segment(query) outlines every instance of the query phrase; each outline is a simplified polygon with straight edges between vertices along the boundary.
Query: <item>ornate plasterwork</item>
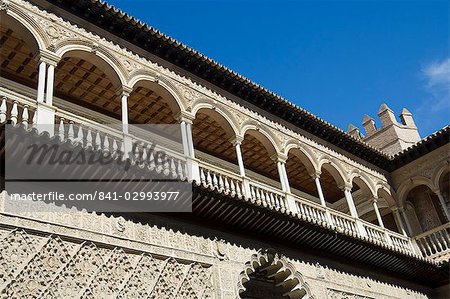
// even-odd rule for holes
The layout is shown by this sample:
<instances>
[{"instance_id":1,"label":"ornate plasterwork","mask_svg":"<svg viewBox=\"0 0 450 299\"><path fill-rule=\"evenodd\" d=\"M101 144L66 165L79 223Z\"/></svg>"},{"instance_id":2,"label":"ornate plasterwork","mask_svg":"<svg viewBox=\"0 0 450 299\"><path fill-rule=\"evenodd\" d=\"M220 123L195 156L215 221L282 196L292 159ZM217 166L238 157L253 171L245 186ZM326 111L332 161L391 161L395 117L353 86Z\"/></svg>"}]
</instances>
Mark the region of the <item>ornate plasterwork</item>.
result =
<instances>
[{"instance_id":1,"label":"ornate plasterwork","mask_svg":"<svg viewBox=\"0 0 450 299\"><path fill-rule=\"evenodd\" d=\"M279 123L270 120L266 117L223 96L216 92L196 83L190 79L130 51L116 44L60 18L49 12L41 10L29 2L22 0L17 0L8 5L8 1L2 1L0 7L6 11L14 6L16 10L20 9L41 27L33 34L38 35L46 42L46 49L58 53L58 49L62 47L70 48L71 45L83 45L89 48L94 52L98 52L109 58L114 65L114 69L123 76L123 84L127 85L133 81L133 77L145 72L154 74L155 82L160 81L172 89L182 102L182 108L188 112L194 109L195 102L199 99L205 98L215 101L234 116L239 127L251 120L264 125L262 126L271 136L275 136L275 148L282 153L287 144L293 141L311 148L315 155L314 165L319 165L320 156L329 155L339 162L339 166L348 174L352 169L357 169L366 174L373 182L374 186L386 184L387 180L384 174L374 169L361 164L344 155L318 143L311 139L291 130Z\"/></svg>"},{"instance_id":2,"label":"ornate plasterwork","mask_svg":"<svg viewBox=\"0 0 450 299\"><path fill-rule=\"evenodd\" d=\"M331 289L327 289L327 298L330 299L374 299L373 297L369 297L356 294L348 292Z\"/></svg>"},{"instance_id":3,"label":"ornate plasterwork","mask_svg":"<svg viewBox=\"0 0 450 299\"><path fill-rule=\"evenodd\" d=\"M27 297L58 298L150 298L159 299L166 298L207 299L213 296L212 272L210 267L201 264L197 262L183 263L173 258L156 258L145 252L128 252L121 248L100 248L92 242L84 242L80 244L71 243L53 235L46 236L40 240L35 236L31 236L22 229L12 231L0 241L0 264L9 266L1 269L2 279L0 288L1 298L23 298Z\"/></svg>"}]
</instances>

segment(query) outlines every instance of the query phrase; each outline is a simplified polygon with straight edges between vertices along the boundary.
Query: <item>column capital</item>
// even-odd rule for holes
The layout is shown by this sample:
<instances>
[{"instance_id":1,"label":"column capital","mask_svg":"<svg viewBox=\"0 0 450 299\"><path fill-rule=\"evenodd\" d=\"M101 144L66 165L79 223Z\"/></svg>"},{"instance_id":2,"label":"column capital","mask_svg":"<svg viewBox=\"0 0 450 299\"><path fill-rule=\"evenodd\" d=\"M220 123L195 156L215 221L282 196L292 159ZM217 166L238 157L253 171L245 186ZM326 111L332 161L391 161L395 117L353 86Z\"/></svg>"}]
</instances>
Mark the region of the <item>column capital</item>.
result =
<instances>
[{"instance_id":1,"label":"column capital","mask_svg":"<svg viewBox=\"0 0 450 299\"><path fill-rule=\"evenodd\" d=\"M350 193L353 187L352 184L346 182L346 183L343 184L338 186L339 189L344 192L349 191Z\"/></svg>"},{"instance_id":2,"label":"column capital","mask_svg":"<svg viewBox=\"0 0 450 299\"><path fill-rule=\"evenodd\" d=\"M54 53L48 50L42 49L36 56L36 60L39 62L44 62L48 65L52 65L52 66L56 67L59 61L61 60L59 56L58 56Z\"/></svg>"},{"instance_id":3,"label":"column capital","mask_svg":"<svg viewBox=\"0 0 450 299\"><path fill-rule=\"evenodd\" d=\"M372 203L376 203L375 204L378 202L378 197L374 196L372 198Z\"/></svg>"},{"instance_id":4,"label":"column capital","mask_svg":"<svg viewBox=\"0 0 450 299\"><path fill-rule=\"evenodd\" d=\"M133 89L132 88L128 86L122 85L121 89L118 90L118 94L121 96L124 96L129 97L129 96L131 93Z\"/></svg>"},{"instance_id":5,"label":"column capital","mask_svg":"<svg viewBox=\"0 0 450 299\"><path fill-rule=\"evenodd\" d=\"M313 172L309 173L309 174L314 180L320 178L321 174L321 171L320 170L316 170Z\"/></svg>"},{"instance_id":6,"label":"column capital","mask_svg":"<svg viewBox=\"0 0 450 299\"><path fill-rule=\"evenodd\" d=\"M238 144L240 145L244 139L244 137L242 136L237 135L233 137L228 140L235 146Z\"/></svg>"},{"instance_id":7,"label":"column capital","mask_svg":"<svg viewBox=\"0 0 450 299\"><path fill-rule=\"evenodd\" d=\"M188 112L184 111L180 111L179 113L175 115L175 119L177 119L179 123L183 122L183 121L187 123L192 124L194 119L195 119L195 116Z\"/></svg>"},{"instance_id":8,"label":"column capital","mask_svg":"<svg viewBox=\"0 0 450 299\"><path fill-rule=\"evenodd\" d=\"M284 163L282 164L286 163L288 157L287 156L287 155L279 153L276 153L269 158L276 163L279 162Z\"/></svg>"}]
</instances>

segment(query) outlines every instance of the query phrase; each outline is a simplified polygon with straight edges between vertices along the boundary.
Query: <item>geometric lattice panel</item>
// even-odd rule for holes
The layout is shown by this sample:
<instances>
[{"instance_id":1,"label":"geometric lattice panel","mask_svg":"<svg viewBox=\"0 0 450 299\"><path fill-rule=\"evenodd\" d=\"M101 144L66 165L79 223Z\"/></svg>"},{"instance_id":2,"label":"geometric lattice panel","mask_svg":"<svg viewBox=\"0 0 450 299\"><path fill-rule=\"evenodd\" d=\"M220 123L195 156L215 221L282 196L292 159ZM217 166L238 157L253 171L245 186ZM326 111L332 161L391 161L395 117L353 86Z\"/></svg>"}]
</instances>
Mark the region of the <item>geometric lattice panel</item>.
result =
<instances>
[{"instance_id":1,"label":"geometric lattice panel","mask_svg":"<svg viewBox=\"0 0 450 299\"><path fill-rule=\"evenodd\" d=\"M38 242L23 230L14 230L0 239L0 294L1 298L133 298L171 299L175 298L192 299L201 299L212 298L211 268L203 266L199 263L182 263L173 258L163 259L154 258L149 253L137 252L130 253L120 248L99 248L92 242L75 243L64 241L56 235L49 236Z\"/></svg>"}]
</instances>

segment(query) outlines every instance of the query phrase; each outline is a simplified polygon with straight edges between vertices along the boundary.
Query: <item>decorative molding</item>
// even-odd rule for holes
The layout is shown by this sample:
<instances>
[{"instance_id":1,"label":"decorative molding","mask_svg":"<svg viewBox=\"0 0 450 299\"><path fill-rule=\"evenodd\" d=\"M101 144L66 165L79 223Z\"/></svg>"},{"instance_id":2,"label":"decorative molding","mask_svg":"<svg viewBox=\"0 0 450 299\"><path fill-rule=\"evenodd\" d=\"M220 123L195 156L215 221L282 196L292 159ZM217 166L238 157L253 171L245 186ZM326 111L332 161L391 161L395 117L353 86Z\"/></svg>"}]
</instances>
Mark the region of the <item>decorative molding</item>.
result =
<instances>
[{"instance_id":1,"label":"decorative molding","mask_svg":"<svg viewBox=\"0 0 450 299\"><path fill-rule=\"evenodd\" d=\"M327 292L327 298L330 299L374 299L374 297L369 297L352 293L338 290L330 289L328 287Z\"/></svg>"}]
</instances>

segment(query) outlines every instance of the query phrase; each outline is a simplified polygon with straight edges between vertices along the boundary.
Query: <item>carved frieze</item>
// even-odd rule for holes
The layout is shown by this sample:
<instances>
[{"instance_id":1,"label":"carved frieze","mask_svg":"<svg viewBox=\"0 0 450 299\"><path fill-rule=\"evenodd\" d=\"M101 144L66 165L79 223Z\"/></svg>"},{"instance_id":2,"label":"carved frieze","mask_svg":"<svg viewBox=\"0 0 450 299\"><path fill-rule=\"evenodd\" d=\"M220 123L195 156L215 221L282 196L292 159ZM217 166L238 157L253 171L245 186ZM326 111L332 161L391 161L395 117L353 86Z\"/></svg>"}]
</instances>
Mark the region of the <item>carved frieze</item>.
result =
<instances>
[{"instance_id":1,"label":"carved frieze","mask_svg":"<svg viewBox=\"0 0 450 299\"><path fill-rule=\"evenodd\" d=\"M173 258L166 259L152 257L149 253L139 252L130 253L119 247L109 248L105 247L100 249L94 243L86 242L79 244L61 240L58 236L47 236L42 246L36 247L33 243L28 233L20 229L11 231L6 237L0 241L0 264L8 266L0 270L2 277L0 293L2 298L20 298L31 297L54 298L81 298L106 298L171 298L202 299L211 298L213 293L212 276L211 268L196 262L191 263L181 262Z\"/></svg>"},{"instance_id":2,"label":"carved frieze","mask_svg":"<svg viewBox=\"0 0 450 299\"><path fill-rule=\"evenodd\" d=\"M352 293L338 290L331 289L327 289L327 299L374 299L373 297L369 297Z\"/></svg>"}]
</instances>

